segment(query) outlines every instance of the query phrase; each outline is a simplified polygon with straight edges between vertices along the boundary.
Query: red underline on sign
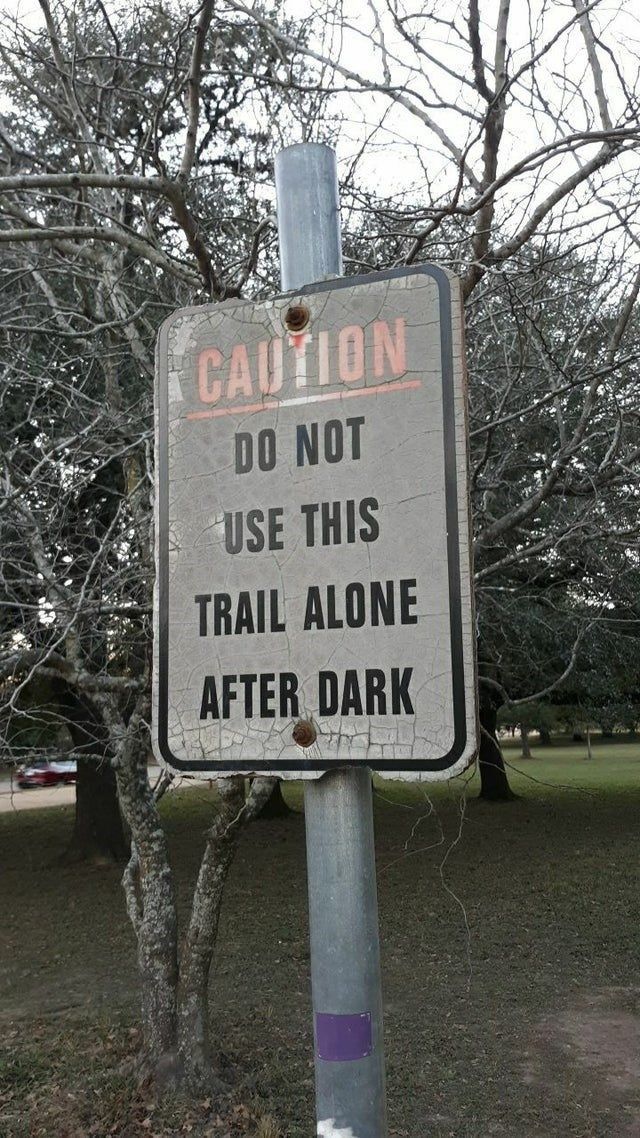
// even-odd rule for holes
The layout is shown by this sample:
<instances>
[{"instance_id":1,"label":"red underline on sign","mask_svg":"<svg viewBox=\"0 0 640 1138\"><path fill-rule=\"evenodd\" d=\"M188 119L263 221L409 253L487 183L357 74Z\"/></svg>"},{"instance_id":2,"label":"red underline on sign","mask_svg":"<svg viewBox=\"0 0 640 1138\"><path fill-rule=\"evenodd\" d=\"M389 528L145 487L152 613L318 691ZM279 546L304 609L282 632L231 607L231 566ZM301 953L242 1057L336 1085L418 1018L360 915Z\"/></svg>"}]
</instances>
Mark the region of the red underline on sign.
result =
<instances>
[{"instance_id":1,"label":"red underline on sign","mask_svg":"<svg viewBox=\"0 0 640 1138\"><path fill-rule=\"evenodd\" d=\"M195 420L212 418L229 415L253 413L337 399L343 399L387 393L402 390L417 389L422 385L422 380L409 380L343 391L295 397L287 400L266 400L259 403L189 412L184 417L189 420Z\"/></svg>"}]
</instances>

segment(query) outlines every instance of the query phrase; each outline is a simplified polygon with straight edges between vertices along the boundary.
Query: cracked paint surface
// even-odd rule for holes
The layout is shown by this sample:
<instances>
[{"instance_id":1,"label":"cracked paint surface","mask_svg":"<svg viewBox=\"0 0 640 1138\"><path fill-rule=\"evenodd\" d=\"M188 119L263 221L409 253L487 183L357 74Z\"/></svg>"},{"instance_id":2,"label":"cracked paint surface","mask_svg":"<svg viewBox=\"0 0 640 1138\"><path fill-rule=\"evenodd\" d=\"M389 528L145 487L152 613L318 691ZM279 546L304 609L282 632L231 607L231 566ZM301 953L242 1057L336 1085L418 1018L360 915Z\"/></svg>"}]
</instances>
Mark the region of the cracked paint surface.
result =
<instances>
[{"instance_id":1,"label":"cracked paint surface","mask_svg":"<svg viewBox=\"0 0 640 1138\"><path fill-rule=\"evenodd\" d=\"M283 314L299 293L258 305L238 301L177 311L164 325L158 355L156 534L158 567L154 683L154 749L160 762L214 772L276 773L284 777L315 777L332 765L353 761L378 768L383 776L428 779L445 778L465 767L476 750L475 699L469 557L462 324L456 284L452 284L449 385L452 397L447 431L441 311L443 283L428 274L412 273L304 293L311 315L302 361L300 335L293 343L283 327ZM345 586L359 583L370 600L371 582L394 582L395 612L400 608L399 582L416 582L408 591L410 623L372 626L369 613L362 627L305 627L311 587L318 588L327 624L327 587L333 587L337 619L345 616ZM310 533L305 505L375 499L376 539L322 544L319 523ZM280 630L213 635L213 604L194 600L224 592L234 604L241 592L250 595L255 625L259 592L266 600L275 593ZM226 717L221 713L221 676L295 675L299 714L280 715L277 678L274 698L261 707L254 684L250 717L243 698L231 699ZM225 515L280 509L277 548L229 553L225 541ZM296 428L316 423L320 441L329 422L340 422L345 443L342 461L328 462L319 443L318 463L300 465ZM264 429L276 432L276 463L272 469L236 472L237 433L256 437ZM346 675L356 673L363 705L347 697L348 709L323 714L319 675L333 673L342 695ZM366 674L373 670L384 673L388 698L384 713L374 692L369 715L365 705ZM292 728L299 717L314 721L317 741L304 752L292 741ZM392 669L411 678L396 714L389 707ZM217 708L202 718L205 676L215 677ZM349 451L346 420L359 418L360 458ZM447 522L445 491L446 455L455 484ZM398 319L405 336L402 375L398 369ZM422 763L436 763L453 752L451 763L442 769L418 769ZM451 518L457 513L455 540L452 547ZM258 714L269 706L273 719ZM320 768L301 770L301 761ZM348 523L341 510L343 537Z\"/></svg>"}]
</instances>

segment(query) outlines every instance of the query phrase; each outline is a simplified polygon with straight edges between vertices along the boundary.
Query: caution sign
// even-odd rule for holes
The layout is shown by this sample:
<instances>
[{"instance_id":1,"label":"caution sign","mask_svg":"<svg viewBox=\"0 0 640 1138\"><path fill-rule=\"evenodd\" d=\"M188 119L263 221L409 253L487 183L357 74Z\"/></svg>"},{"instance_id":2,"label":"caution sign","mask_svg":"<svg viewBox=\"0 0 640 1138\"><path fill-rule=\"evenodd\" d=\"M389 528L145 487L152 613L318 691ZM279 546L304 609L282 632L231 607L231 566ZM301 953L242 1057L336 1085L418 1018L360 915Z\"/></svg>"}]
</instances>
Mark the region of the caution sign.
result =
<instances>
[{"instance_id":1,"label":"caution sign","mask_svg":"<svg viewBox=\"0 0 640 1138\"><path fill-rule=\"evenodd\" d=\"M154 749L158 760L175 771L315 776L336 765L364 764L390 777L443 778L466 767L476 748L475 686L469 544L462 316L458 283L440 268L424 267L322 283L259 305L238 300L176 311L163 325L158 340L156 407L156 582L154 668Z\"/></svg>"}]
</instances>

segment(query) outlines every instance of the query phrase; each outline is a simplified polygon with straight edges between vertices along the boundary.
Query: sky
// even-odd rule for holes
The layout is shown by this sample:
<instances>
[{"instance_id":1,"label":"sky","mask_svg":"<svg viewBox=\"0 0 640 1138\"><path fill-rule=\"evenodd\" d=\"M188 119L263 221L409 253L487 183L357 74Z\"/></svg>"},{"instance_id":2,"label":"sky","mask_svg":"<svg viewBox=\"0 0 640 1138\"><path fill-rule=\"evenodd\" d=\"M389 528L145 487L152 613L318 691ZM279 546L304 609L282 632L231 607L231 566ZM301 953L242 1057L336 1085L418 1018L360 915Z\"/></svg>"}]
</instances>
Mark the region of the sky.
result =
<instances>
[{"instance_id":1,"label":"sky","mask_svg":"<svg viewBox=\"0 0 640 1138\"><path fill-rule=\"evenodd\" d=\"M305 0L281 0L281 11L308 34L311 48L328 62L310 61L324 81L339 88L328 107L335 123L331 137L337 149L343 179L353 178L389 202L427 206L447 200L456 186L458 165L450 149L464 150L473 173L481 175L483 138L477 112L482 103L475 90L466 30L467 0ZM507 33L507 75L521 74L505 119L499 173L556 139L598 127L599 111L583 37L576 25L566 28L575 15L574 0L512 0ZM590 0L589 17L600 42L597 53L610 115L615 124L626 114L628 94L640 95L640 4L633 0ZM514 191L506 187L499 199L501 222L515 230L558 184L594 153L598 142L589 147L556 156L519 175ZM613 162L599 188L604 196L630 201L640 198L637 152ZM313 116L313 96L302 94L298 122L271 123L282 144L325 136L326 124ZM575 196L573 214L562 223L602 232L601 214L610 212L587 187ZM482 42L487 81L491 85L499 0L479 0ZM30 23L42 20L36 0L0 0L0 9L11 15L17 11ZM369 90L354 93L355 80L332 69L334 65L357 74L367 84L389 84L395 95ZM248 11L260 11L263 6L254 0L243 0ZM122 0L107 0L107 8L122 7ZM462 201L471 200L475 193L466 186ZM534 56L539 57L533 69L528 65ZM354 197L349 208L357 209Z\"/></svg>"}]
</instances>

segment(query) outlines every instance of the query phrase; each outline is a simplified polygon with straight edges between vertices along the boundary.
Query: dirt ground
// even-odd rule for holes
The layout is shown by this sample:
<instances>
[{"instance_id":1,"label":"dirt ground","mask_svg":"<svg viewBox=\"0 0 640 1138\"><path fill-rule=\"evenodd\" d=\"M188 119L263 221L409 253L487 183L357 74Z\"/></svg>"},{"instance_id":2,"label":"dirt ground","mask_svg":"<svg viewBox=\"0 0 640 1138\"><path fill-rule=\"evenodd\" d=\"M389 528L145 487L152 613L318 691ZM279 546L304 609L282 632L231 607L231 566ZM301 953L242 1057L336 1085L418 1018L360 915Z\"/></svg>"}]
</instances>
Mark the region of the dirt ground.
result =
<instances>
[{"instance_id":1,"label":"dirt ground","mask_svg":"<svg viewBox=\"0 0 640 1138\"><path fill-rule=\"evenodd\" d=\"M459 786L434 792L431 805L419 789L388 784L375 796L390 1126L393 1138L640 1138L640 980L638 968L637 838L640 790L632 788L553 789L528 781L518 802L491 807L469 798L462 816ZM134 1106L121 1087L116 1122L104 1122L104 1090L78 1090L78 1051L95 1056L91 1070L104 1070L135 1036L136 986L134 950L115 869L59 868L54 863L70 831L72 807L4 816L0 820L2 939L0 947L0 1013L5 1037L5 1136L116 1134L123 1137L184 1132L184 1125L158 1130L148 1103ZM239 1075L238 1098L247 1117L264 1119L254 1130L191 1126L193 1134L254 1133L273 1138L309 1138L313 1131L313 1081L303 826L298 789L286 791L297 811L286 820L255 823L246 834L230 877L212 990L212 1012L226 1053ZM184 913L213 796L205 786L171 795L164 808L180 900ZM74 1128L51 1120L43 1104L44 1088L53 1085L74 1102ZM640 754L632 759L640 775Z\"/></svg>"}]
</instances>

